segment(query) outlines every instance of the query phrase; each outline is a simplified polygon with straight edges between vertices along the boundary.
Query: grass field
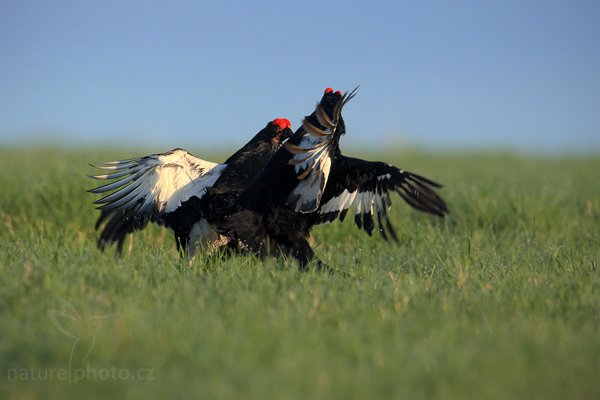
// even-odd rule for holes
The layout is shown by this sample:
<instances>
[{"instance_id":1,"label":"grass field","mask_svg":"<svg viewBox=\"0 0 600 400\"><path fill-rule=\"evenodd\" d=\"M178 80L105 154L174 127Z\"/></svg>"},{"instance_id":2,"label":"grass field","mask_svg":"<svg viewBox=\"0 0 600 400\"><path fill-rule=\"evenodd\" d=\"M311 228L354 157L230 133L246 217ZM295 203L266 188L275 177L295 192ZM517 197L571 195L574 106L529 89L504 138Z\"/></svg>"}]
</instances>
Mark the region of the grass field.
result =
<instances>
[{"instance_id":1,"label":"grass field","mask_svg":"<svg viewBox=\"0 0 600 400\"><path fill-rule=\"evenodd\" d=\"M299 272L286 260L259 261L250 257L196 259L191 265L178 259L171 234L155 227L134 235L123 258L96 250L93 226L97 213L90 204L95 197L85 192L94 183L84 175L94 171L86 163L138 155L132 150L3 149L0 158L0 398L167 398L286 398L531 399L600 399L600 157L538 157L488 153L463 154L407 153L377 157L444 183L442 192L452 211L444 222L410 210L397 196L391 216L402 242L396 246L357 230L349 221L316 228L314 234L316 253L327 263L348 272L351 277Z\"/></svg>"}]
</instances>

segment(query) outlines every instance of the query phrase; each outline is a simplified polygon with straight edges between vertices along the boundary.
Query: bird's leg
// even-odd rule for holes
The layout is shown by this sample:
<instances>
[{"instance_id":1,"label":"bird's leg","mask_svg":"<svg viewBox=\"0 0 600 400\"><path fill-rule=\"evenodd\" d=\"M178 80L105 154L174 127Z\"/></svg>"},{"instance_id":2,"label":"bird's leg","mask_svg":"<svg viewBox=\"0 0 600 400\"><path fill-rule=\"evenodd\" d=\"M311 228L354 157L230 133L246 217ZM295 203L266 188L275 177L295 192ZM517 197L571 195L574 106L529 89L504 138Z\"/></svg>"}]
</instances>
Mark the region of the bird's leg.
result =
<instances>
[{"instance_id":1,"label":"bird's leg","mask_svg":"<svg viewBox=\"0 0 600 400\"><path fill-rule=\"evenodd\" d=\"M325 272L331 275L340 274L345 277L349 277L349 274L336 268L330 266L317 257L306 239L302 239L300 243L292 248L291 254L299 263L299 270L304 271L308 271L310 262L314 262L317 271L321 272Z\"/></svg>"},{"instance_id":2,"label":"bird's leg","mask_svg":"<svg viewBox=\"0 0 600 400\"><path fill-rule=\"evenodd\" d=\"M315 256L314 252L309 243L306 239L301 239L300 243L292 248L292 255L298 260L299 264L299 269L302 271L307 271L311 262L314 261L316 267L319 272L328 271L331 275L333 269L326 264L316 256Z\"/></svg>"},{"instance_id":3,"label":"bird's leg","mask_svg":"<svg viewBox=\"0 0 600 400\"><path fill-rule=\"evenodd\" d=\"M299 262L299 269L302 271L308 271L308 265L314 257L314 252L306 239L299 239L301 240L292 247L290 252L293 257Z\"/></svg>"}]
</instances>

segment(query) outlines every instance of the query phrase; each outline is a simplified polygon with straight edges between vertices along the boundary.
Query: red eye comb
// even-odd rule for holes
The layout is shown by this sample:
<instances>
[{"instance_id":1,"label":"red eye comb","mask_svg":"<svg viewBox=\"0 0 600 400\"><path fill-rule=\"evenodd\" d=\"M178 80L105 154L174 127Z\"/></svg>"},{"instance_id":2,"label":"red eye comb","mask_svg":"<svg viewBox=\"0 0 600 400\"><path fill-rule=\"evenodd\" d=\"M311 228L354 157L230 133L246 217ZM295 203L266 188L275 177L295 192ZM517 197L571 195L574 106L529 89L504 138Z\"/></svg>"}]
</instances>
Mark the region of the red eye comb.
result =
<instances>
[{"instance_id":1,"label":"red eye comb","mask_svg":"<svg viewBox=\"0 0 600 400\"><path fill-rule=\"evenodd\" d=\"M284 118L277 118L272 121L272 124L276 126L281 130L282 130L286 128L291 128L291 124L289 120Z\"/></svg>"},{"instance_id":2,"label":"red eye comb","mask_svg":"<svg viewBox=\"0 0 600 400\"><path fill-rule=\"evenodd\" d=\"M339 90L335 92L337 93L337 94L341 96L342 96L342 92Z\"/></svg>"},{"instance_id":3,"label":"red eye comb","mask_svg":"<svg viewBox=\"0 0 600 400\"><path fill-rule=\"evenodd\" d=\"M333 92L333 88L329 87L325 89L324 94L325 94Z\"/></svg>"}]
</instances>

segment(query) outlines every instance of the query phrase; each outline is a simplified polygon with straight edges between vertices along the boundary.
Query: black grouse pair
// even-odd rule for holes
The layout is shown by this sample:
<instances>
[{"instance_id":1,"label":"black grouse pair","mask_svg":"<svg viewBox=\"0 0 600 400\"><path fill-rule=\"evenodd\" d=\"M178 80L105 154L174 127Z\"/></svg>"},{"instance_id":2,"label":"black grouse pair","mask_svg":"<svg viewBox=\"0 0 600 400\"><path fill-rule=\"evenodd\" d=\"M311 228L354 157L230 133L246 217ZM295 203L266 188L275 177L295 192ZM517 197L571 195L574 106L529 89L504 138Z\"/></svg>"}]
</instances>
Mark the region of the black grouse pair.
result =
<instances>
[{"instance_id":1,"label":"black grouse pair","mask_svg":"<svg viewBox=\"0 0 600 400\"><path fill-rule=\"evenodd\" d=\"M91 190L92 193L114 192L94 202L102 212L95 226L102 229L98 245L103 250L107 244L116 242L120 253L127 234L145 227L150 220L174 230L178 250L183 255L193 256L199 248L207 252L221 247L259 254L284 254L293 256L304 270L315 256L307 240L312 226L338 219L343 221L350 208L354 209L356 226L371 235L377 218L377 228L384 239L398 239L386 212L391 205L390 192L396 191L411 207L442 217L447 213L447 205L432 188L441 186L426 178L397 168L387 163L366 161L341 155L338 139L347 131L340 111L355 94L357 89L346 94L327 88L315 111L305 118L301 127L292 134L289 120L278 118L272 121L243 147L221 164L204 161L181 149L139 158L103 163L98 168L114 172L92 177L101 180L114 179L119 180Z\"/></svg>"}]
</instances>

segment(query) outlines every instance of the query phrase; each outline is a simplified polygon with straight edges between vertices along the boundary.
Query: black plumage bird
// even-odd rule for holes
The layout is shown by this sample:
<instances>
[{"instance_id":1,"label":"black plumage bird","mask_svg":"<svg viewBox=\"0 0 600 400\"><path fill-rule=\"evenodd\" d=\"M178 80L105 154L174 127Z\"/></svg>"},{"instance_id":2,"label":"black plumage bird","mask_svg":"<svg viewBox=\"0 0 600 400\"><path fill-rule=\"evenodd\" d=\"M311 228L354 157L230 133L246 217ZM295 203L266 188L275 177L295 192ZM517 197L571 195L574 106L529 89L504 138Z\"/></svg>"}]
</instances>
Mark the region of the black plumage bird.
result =
<instances>
[{"instance_id":1,"label":"black plumage bird","mask_svg":"<svg viewBox=\"0 0 600 400\"><path fill-rule=\"evenodd\" d=\"M105 180L119 179L89 191L95 193L114 192L94 202L102 212L96 223L96 229L102 229L97 245L103 250L109 244L116 243L118 252L122 252L124 241L127 235L135 230L142 230L150 221L174 230L177 247L181 254L193 256L199 246L208 250L227 244L229 238L219 235L206 219L218 219L236 211L237 199L244 188L259 175L267 162L280 146L292 133L289 120L278 118L270 122L245 145L222 164L202 160L182 149L175 149L165 153L151 155L139 158L103 163L96 167L113 173L91 176L95 179Z\"/></svg>"},{"instance_id":2,"label":"black plumage bird","mask_svg":"<svg viewBox=\"0 0 600 400\"><path fill-rule=\"evenodd\" d=\"M342 108L355 95L356 90L345 94L328 88L313 113L304 119L303 124L269 161L257 181L247 187L241 197L244 209L229 216L215 226L222 234L242 242L250 251L263 253L270 252L290 254L299 261L303 270L314 257L314 253L307 240L311 228L318 224L332 221L338 218L343 221L350 209L354 208L354 219L357 226L371 235L376 226L383 238L397 240L397 236L389 219L387 212L391 204L390 193L395 191L410 205L416 209L442 217L449 211L444 201L433 189L442 186L426 178L382 162L374 162L343 156L339 148L339 138L347 131L341 114Z\"/></svg>"}]
</instances>

